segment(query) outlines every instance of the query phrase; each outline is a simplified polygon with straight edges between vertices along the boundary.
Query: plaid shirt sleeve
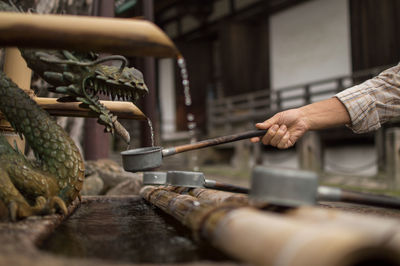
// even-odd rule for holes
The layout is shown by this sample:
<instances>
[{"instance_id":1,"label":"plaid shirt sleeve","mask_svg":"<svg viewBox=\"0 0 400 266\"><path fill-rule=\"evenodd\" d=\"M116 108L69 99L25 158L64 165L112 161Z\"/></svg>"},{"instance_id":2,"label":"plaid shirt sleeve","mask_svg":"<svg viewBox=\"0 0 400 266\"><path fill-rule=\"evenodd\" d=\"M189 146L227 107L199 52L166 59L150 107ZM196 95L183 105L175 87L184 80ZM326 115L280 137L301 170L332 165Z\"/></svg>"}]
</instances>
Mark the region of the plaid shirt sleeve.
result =
<instances>
[{"instance_id":1,"label":"plaid shirt sleeve","mask_svg":"<svg viewBox=\"0 0 400 266\"><path fill-rule=\"evenodd\" d=\"M380 128L381 124L395 117L400 117L400 62L398 65L388 69L379 74L379 75L360 84L347 89L335 95L344 105L346 107L351 119L351 125L346 125L349 127L356 133L363 133Z\"/></svg>"}]
</instances>

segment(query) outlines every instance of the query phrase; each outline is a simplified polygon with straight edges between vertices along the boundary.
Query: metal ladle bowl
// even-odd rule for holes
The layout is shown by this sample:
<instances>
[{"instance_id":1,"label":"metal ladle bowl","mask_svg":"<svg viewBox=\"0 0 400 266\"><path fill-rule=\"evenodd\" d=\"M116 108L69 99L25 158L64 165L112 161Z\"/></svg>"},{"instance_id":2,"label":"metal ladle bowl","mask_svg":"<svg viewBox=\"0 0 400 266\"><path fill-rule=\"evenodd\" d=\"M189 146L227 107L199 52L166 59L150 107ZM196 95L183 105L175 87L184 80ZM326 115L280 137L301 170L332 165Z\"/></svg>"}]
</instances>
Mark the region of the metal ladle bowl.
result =
<instances>
[{"instance_id":1,"label":"metal ladle bowl","mask_svg":"<svg viewBox=\"0 0 400 266\"><path fill-rule=\"evenodd\" d=\"M126 171L133 172L143 171L159 167L162 163L162 158L173 155L179 153L203 148L212 146L231 142L250 138L264 135L266 132L266 130L254 130L241 133L218 137L197 142L169 148L163 148L158 146L152 147L147 147L129 150L121 152L123 162L123 166Z\"/></svg>"},{"instance_id":2,"label":"metal ladle bowl","mask_svg":"<svg viewBox=\"0 0 400 266\"><path fill-rule=\"evenodd\" d=\"M143 175L143 185L166 185L167 174L166 172L162 172L156 171L157 172L150 171L148 172L144 172Z\"/></svg>"},{"instance_id":3,"label":"metal ladle bowl","mask_svg":"<svg viewBox=\"0 0 400 266\"><path fill-rule=\"evenodd\" d=\"M123 166L126 171L133 172L150 170L160 166L162 162L162 147L158 146L148 147L134 149L121 152L123 164Z\"/></svg>"}]
</instances>

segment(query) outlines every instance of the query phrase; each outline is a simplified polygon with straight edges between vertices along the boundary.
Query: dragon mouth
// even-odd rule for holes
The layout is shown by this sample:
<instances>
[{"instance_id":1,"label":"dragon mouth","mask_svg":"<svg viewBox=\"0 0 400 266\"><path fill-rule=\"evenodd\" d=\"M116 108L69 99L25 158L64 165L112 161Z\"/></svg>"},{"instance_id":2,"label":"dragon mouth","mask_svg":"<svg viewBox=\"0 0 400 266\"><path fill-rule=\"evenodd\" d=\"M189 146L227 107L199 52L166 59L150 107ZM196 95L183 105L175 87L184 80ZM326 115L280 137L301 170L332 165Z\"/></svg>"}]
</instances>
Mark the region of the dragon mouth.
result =
<instances>
[{"instance_id":1,"label":"dragon mouth","mask_svg":"<svg viewBox=\"0 0 400 266\"><path fill-rule=\"evenodd\" d=\"M133 84L128 82L122 84L113 80L109 79L105 79L104 76L97 75L94 81L89 81L87 86L85 86L85 90L87 95L92 98L96 97L104 96L103 99L108 98L114 101L129 101L134 103L140 98L146 94L147 94L148 90L144 83Z\"/></svg>"},{"instance_id":2,"label":"dragon mouth","mask_svg":"<svg viewBox=\"0 0 400 266\"><path fill-rule=\"evenodd\" d=\"M98 123L99 123L105 126L105 132L116 133L124 139L129 144L130 140L130 136L128 132L120 123L114 115L102 104L101 104L99 99L101 95L106 96L101 98L106 98L108 97L114 100L130 101L134 103L139 98L148 93L147 86L142 82L143 78L141 72L133 68L128 68L117 76L113 72L112 74L102 73L100 71L96 71L95 77L88 78L84 81L82 90L85 97L77 97L77 100L82 101L82 106L90 109L98 114ZM128 76L134 73L137 77Z\"/></svg>"},{"instance_id":3,"label":"dragon mouth","mask_svg":"<svg viewBox=\"0 0 400 266\"><path fill-rule=\"evenodd\" d=\"M148 89L144 82L143 74L138 70L133 67L126 67L127 61L125 57L116 55L106 57L87 62L80 62L72 53L63 50L62 55L69 60L54 58L48 54L40 51L35 54L40 57L41 62L63 65L62 72L63 73L48 71L43 72L44 79L57 87L49 91L68 95L57 100L63 102L81 102L81 107L89 109L97 114L99 123L105 125L105 131L114 134L114 131L123 138L128 144L130 139L129 134L125 128L117 121L117 117L112 114L99 100L99 96L104 95L111 98L111 100L121 100L134 102L148 93ZM63 70L63 69L70 65L78 68L86 74L80 75L81 74ZM115 60L121 61L121 66L117 67L112 65L99 64L105 62Z\"/></svg>"}]
</instances>

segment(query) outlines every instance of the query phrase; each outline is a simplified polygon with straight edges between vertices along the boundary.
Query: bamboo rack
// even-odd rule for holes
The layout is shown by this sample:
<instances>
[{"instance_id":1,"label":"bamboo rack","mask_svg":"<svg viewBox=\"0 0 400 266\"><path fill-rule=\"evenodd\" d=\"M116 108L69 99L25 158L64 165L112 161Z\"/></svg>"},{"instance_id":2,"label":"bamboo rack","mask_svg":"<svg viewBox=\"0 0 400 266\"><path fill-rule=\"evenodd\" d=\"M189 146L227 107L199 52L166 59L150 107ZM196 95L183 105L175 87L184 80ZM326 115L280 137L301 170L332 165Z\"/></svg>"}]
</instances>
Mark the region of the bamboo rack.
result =
<instances>
[{"instance_id":1,"label":"bamboo rack","mask_svg":"<svg viewBox=\"0 0 400 266\"><path fill-rule=\"evenodd\" d=\"M218 204L209 200L205 201L189 195L182 195L165 188L148 186L141 189L142 197L171 215L190 228L198 235L205 238L218 248L230 255L245 262L257 265L332 265L351 266L369 262L396 265L400 262L400 225L398 221L393 219L373 218L363 215L342 212L335 210L323 210L313 207L295 209L282 213L263 211L238 203L233 202L227 203L222 200L223 196L217 200ZM199 194L198 191L192 194Z\"/></svg>"},{"instance_id":2,"label":"bamboo rack","mask_svg":"<svg viewBox=\"0 0 400 266\"><path fill-rule=\"evenodd\" d=\"M10 46L25 47L47 49L62 49L82 51L97 51L121 54L129 56L179 57L179 52L167 35L154 24L148 21L133 19L125 19L59 15L20 14L16 13L2 12L0 15L0 46Z\"/></svg>"}]
</instances>

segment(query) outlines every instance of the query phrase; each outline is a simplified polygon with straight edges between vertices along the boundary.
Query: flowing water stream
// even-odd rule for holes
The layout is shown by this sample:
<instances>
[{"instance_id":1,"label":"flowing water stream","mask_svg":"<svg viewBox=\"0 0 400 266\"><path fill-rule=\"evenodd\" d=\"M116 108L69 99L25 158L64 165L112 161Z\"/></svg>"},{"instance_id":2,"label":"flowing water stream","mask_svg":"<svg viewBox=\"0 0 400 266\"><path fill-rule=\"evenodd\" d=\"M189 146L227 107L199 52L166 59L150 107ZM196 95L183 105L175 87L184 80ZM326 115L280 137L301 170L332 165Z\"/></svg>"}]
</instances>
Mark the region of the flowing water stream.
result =
<instances>
[{"instance_id":1,"label":"flowing water stream","mask_svg":"<svg viewBox=\"0 0 400 266\"><path fill-rule=\"evenodd\" d=\"M177 62L180 70L180 71L184 93L185 105L188 111L186 119L187 119L187 127L189 132L190 142L191 143L193 143L197 141L196 136L196 127L195 116L194 114L190 112L190 108L192 105L192 100L190 90L188 71L186 66L186 62L183 56L179 54ZM193 152L192 159L193 163L194 161L194 171L198 171L199 169L198 165L197 164L197 154Z\"/></svg>"},{"instance_id":2,"label":"flowing water stream","mask_svg":"<svg viewBox=\"0 0 400 266\"><path fill-rule=\"evenodd\" d=\"M190 89L188 71L186 66L186 62L183 56L179 55L177 60L178 68L179 66L182 81L184 98L185 105L188 111L186 119L187 121L187 126L189 134L190 139L190 143L193 143L197 141L196 136L196 128L195 115L189 111L192 104L192 99ZM146 117L151 134L151 143L153 147L155 145L154 136L154 131L152 123L150 119ZM193 152L192 158L191 158L194 164L193 171L198 171L199 168L197 164L197 154ZM128 148L129 150L129 145Z\"/></svg>"},{"instance_id":3,"label":"flowing water stream","mask_svg":"<svg viewBox=\"0 0 400 266\"><path fill-rule=\"evenodd\" d=\"M154 131L152 121L151 122L150 118L146 117L147 122L150 129L151 135L151 145L153 148L155 144L154 135Z\"/></svg>"}]
</instances>

